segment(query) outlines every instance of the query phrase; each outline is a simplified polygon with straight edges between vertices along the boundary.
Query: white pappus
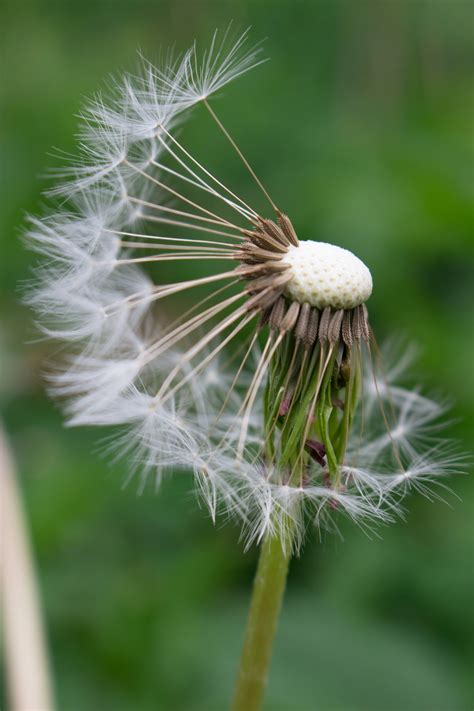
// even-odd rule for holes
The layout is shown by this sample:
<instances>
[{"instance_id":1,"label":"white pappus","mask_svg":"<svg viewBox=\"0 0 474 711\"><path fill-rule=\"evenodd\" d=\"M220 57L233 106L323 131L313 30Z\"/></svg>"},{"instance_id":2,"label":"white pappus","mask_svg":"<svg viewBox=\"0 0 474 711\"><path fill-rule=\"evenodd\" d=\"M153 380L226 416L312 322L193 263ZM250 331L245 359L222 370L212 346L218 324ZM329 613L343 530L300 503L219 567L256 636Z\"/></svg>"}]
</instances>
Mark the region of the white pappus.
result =
<instances>
[{"instance_id":1,"label":"white pappus","mask_svg":"<svg viewBox=\"0 0 474 711\"><path fill-rule=\"evenodd\" d=\"M143 484L151 474L158 483L165 471L188 469L194 474L197 488L214 518L219 510L240 520L247 546L271 533L296 550L301 546L309 523L336 529L340 512L364 527L391 520L401 511L400 500L411 487L425 492L429 482L459 469L462 460L439 440L437 426L444 409L414 390L404 390L376 367L364 377L361 363L376 360L366 304L372 290L372 278L366 266L347 250L320 242L299 239L289 218L276 205L208 101L211 95L263 61L258 46L246 50L247 32L234 41L215 32L209 50L201 57L195 45L178 60L168 56L160 69L143 59L139 76L128 75L114 83L110 97L97 96L83 112L78 158L56 174L62 180L48 193L62 204L41 219L32 217L27 237L30 246L42 255L28 299L37 311L39 327L45 335L69 344L67 357L50 377L52 392L63 400L70 425L112 425L120 428L116 438L108 438L116 456L129 456L132 471L141 470ZM201 163L180 136L183 122L199 104L242 161L272 210L272 218L264 217ZM181 277L171 283L155 276L169 268Z\"/></svg>"}]
</instances>

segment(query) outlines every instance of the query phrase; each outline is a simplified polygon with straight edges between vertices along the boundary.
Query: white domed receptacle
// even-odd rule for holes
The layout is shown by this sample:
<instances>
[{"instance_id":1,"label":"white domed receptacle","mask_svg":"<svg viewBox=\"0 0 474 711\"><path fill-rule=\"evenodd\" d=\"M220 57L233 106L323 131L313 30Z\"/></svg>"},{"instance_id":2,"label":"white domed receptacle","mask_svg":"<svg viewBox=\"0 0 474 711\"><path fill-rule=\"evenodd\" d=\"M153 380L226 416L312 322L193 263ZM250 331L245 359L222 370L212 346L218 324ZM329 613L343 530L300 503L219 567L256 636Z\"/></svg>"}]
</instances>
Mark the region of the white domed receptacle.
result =
<instances>
[{"instance_id":1,"label":"white domed receptacle","mask_svg":"<svg viewBox=\"0 0 474 711\"><path fill-rule=\"evenodd\" d=\"M289 265L292 269L292 278L286 287L286 295L293 300L303 303L308 303L312 306L321 309L328 306L336 309L351 309L363 303L370 297L373 285L370 271L363 262L350 251L328 243L307 240L299 242L299 246L290 246L287 253L283 258L283 262Z\"/></svg>"}]
</instances>

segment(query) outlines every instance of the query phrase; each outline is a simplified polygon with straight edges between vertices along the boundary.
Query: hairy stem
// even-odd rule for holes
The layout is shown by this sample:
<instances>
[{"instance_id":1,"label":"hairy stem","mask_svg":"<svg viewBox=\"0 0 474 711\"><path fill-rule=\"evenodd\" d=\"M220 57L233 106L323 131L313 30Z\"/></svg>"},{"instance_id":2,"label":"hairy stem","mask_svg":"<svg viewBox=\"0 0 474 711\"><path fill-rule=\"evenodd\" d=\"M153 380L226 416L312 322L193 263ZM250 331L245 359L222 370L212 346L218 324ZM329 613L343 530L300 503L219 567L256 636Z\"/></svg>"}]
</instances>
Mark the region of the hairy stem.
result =
<instances>
[{"instance_id":1,"label":"hairy stem","mask_svg":"<svg viewBox=\"0 0 474 711\"><path fill-rule=\"evenodd\" d=\"M261 707L266 686L274 639L284 593L291 552L291 544L284 550L279 536L266 536L262 546L254 583L250 608L232 707L232 711L258 711Z\"/></svg>"}]
</instances>

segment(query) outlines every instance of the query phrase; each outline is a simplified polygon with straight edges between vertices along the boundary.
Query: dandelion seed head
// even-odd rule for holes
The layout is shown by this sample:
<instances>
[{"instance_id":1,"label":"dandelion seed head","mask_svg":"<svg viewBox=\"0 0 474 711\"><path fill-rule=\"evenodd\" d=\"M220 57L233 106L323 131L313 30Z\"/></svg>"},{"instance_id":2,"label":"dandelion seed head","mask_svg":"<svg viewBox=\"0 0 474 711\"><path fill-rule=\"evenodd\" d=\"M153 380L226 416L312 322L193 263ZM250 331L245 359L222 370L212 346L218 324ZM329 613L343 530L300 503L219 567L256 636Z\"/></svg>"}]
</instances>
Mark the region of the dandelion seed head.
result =
<instances>
[{"instance_id":1,"label":"dandelion seed head","mask_svg":"<svg viewBox=\"0 0 474 711\"><path fill-rule=\"evenodd\" d=\"M370 270L353 253L336 245L300 240L289 217L279 209L208 102L211 95L261 62L258 48L245 49L247 33L235 40L215 34L209 49L200 58L195 46L175 60L169 55L159 68L143 59L140 73L115 81L110 96L98 95L83 112L78 158L56 173L62 181L48 193L62 196L62 206L43 218L31 218L27 241L41 256L27 301L35 307L42 334L64 343L65 356L48 378L51 392L62 401L70 425L112 426L118 431L108 438L107 449L114 459L128 457L131 475L139 471L141 490L151 476L157 488L166 472L187 470L194 476L196 489L214 521L219 512L240 522L247 547L267 536L279 536L285 549L300 550L310 524L338 531L337 519L344 515L366 530L400 515L400 499L412 489L429 494L429 486L461 467L459 457L439 441L439 421L445 410L418 391L396 384L409 358L407 349L383 374L376 365L369 377L362 374L367 361L373 361L369 315L365 303L373 291ZM199 161L178 130L199 103L243 161L272 210L272 217L248 204ZM174 282L166 282L167 264L186 267ZM175 297L188 295L190 308L180 308ZM194 298L196 287L208 289L205 298Z\"/></svg>"}]
</instances>

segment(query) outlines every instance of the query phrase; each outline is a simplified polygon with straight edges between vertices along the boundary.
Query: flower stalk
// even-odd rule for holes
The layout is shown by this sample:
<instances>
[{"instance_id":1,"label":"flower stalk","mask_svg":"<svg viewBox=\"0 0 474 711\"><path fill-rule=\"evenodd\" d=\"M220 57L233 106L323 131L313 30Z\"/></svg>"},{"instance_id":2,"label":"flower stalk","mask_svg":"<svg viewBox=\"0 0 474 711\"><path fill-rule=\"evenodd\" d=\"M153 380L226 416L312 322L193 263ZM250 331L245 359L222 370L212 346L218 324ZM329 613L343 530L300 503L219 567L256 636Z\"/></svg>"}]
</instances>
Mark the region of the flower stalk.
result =
<instances>
[{"instance_id":1,"label":"flower stalk","mask_svg":"<svg viewBox=\"0 0 474 711\"><path fill-rule=\"evenodd\" d=\"M275 353L265 395L266 462L271 462L276 453L274 439L275 428L280 428L283 452L280 457L279 468L287 467L289 473L287 485L292 488L304 488L309 461L314 460L324 468L330 486L337 491L341 483L340 473L359 393L361 370L358 350L335 344L322 345L319 352L314 352L308 364L305 354L299 354L299 344L290 336ZM231 711L258 711L261 707L267 681L274 640L283 598L291 555L295 544L291 510L287 510L280 521L272 520L263 541L255 579L233 703ZM301 362L296 382L291 383L291 374L299 358ZM297 394L301 400L293 410L292 403ZM301 450L302 441L306 447Z\"/></svg>"},{"instance_id":2,"label":"flower stalk","mask_svg":"<svg viewBox=\"0 0 474 711\"><path fill-rule=\"evenodd\" d=\"M275 635L284 593L291 554L291 549L283 545L278 536L267 535L262 545L254 583L252 596L232 707L232 711L258 711L261 707L265 691Z\"/></svg>"}]
</instances>

